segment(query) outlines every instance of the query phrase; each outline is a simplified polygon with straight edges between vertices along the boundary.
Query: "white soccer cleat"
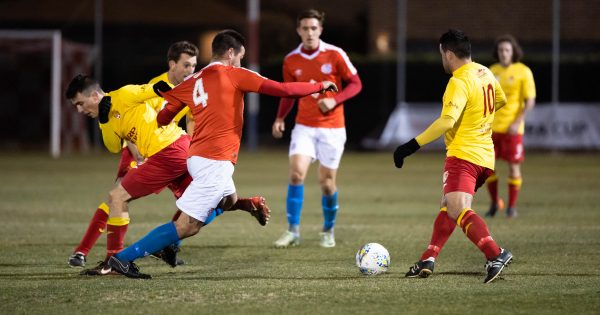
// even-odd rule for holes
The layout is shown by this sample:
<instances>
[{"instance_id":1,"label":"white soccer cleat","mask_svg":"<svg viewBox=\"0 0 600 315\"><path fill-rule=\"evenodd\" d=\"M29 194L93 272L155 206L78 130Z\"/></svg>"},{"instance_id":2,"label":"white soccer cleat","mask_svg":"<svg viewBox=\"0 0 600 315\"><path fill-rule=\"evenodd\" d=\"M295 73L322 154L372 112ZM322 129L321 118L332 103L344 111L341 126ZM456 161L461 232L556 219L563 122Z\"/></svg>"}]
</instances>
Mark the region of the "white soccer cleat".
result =
<instances>
[{"instance_id":1,"label":"white soccer cleat","mask_svg":"<svg viewBox=\"0 0 600 315\"><path fill-rule=\"evenodd\" d=\"M278 248L285 248L291 246L295 246L300 244L300 238L298 234L293 233L289 231L285 231L283 235L277 240L274 242L274 246Z\"/></svg>"},{"instance_id":2,"label":"white soccer cleat","mask_svg":"<svg viewBox=\"0 0 600 315\"><path fill-rule=\"evenodd\" d=\"M324 248L330 248L335 247L336 243L335 241L335 237L333 231L328 231L330 232L321 232L319 233L320 239L320 246Z\"/></svg>"}]
</instances>

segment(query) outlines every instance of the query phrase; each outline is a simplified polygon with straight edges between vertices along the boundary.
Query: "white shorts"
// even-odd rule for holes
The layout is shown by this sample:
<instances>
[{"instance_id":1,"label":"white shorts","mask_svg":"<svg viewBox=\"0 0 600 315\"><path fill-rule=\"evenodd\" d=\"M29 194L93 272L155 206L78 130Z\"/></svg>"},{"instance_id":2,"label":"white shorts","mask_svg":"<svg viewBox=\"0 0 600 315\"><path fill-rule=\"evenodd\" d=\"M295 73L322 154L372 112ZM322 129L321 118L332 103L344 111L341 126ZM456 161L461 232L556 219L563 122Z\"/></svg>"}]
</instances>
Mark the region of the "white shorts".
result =
<instances>
[{"instance_id":1,"label":"white shorts","mask_svg":"<svg viewBox=\"0 0 600 315\"><path fill-rule=\"evenodd\" d=\"M289 153L290 156L298 154L312 157L313 162L318 159L322 166L332 169L337 169L340 163L346 140L346 132L345 128L319 128L304 126L306 125L296 124L292 132Z\"/></svg>"},{"instance_id":2,"label":"white shorts","mask_svg":"<svg viewBox=\"0 0 600 315\"><path fill-rule=\"evenodd\" d=\"M192 156L186 160L188 171L193 179L181 197L176 202L178 209L190 216L205 223L206 219L224 197L235 193L235 186L232 177L234 170L234 165L229 161L221 161L209 159L197 156Z\"/></svg>"}]
</instances>

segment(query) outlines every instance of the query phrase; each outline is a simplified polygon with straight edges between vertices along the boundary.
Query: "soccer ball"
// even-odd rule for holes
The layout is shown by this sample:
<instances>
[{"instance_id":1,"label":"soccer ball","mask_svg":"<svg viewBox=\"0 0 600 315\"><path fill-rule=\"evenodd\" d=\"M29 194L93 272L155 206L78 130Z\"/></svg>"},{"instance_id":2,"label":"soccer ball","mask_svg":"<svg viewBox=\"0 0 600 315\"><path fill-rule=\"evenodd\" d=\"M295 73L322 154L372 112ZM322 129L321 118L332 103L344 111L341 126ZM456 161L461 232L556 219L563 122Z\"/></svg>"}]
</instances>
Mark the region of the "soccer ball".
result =
<instances>
[{"instance_id":1,"label":"soccer ball","mask_svg":"<svg viewBox=\"0 0 600 315\"><path fill-rule=\"evenodd\" d=\"M359 250L356 255L356 264L362 274L367 275L375 275L380 274L386 272L389 266L391 261L390 256L386 248L381 245L377 243L368 243Z\"/></svg>"}]
</instances>

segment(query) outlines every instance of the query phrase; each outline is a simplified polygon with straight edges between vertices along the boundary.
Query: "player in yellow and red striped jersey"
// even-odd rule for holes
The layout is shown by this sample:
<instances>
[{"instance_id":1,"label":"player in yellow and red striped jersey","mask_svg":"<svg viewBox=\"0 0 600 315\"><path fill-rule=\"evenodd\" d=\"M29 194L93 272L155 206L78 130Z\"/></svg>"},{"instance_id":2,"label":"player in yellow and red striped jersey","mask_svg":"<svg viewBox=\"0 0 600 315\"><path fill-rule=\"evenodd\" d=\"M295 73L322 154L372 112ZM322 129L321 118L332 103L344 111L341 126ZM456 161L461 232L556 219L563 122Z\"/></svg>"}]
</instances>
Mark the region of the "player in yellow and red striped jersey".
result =
<instances>
[{"instance_id":1,"label":"player in yellow and red striped jersey","mask_svg":"<svg viewBox=\"0 0 600 315\"><path fill-rule=\"evenodd\" d=\"M492 238L483 219L470 208L475 192L493 172L495 159L493 143L491 137L491 129L495 111L506 103L506 98L499 84L489 69L471 60L471 45L469 39L462 31L450 30L441 36L439 49L445 71L452 75L444 92L441 116L422 133L408 142L398 147L394 153L394 160L396 167L401 168L406 157L414 153L422 146L444 135L447 151L443 176L443 194L440 211L434 223L432 237L429 245L417 263L406 272L406 277L417 277L426 278L433 272L435 259L458 224L466 235L483 253L487 260L486 268L487 276L483 283L488 283L497 278L504 268L512 259L512 253L506 249L500 248Z\"/></svg>"},{"instance_id":2,"label":"player in yellow and red striped jersey","mask_svg":"<svg viewBox=\"0 0 600 315\"><path fill-rule=\"evenodd\" d=\"M185 41L181 41L175 43L170 46L167 53L168 71L152 79L149 83L152 84L162 80L173 86L177 85L183 81L185 77L194 72L197 62L198 48L192 43ZM84 235L68 260L68 264L72 267L84 267L87 255L97 241L104 230L105 232L110 210L108 204L104 202L99 205L92 218ZM124 146L121 152L121 156L118 168L115 182L118 184L128 171L132 168L136 168L138 164L143 163L144 159L139 153L137 147L129 141L125 141ZM145 101L157 112L164 106L164 100L155 95ZM187 109L180 112L174 119L176 124L186 115ZM187 126L188 133L193 131L193 119L189 119Z\"/></svg>"},{"instance_id":3,"label":"player in yellow and red striped jersey","mask_svg":"<svg viewBox=\"0 0 600 315\"><path fill-rule=\"evenodd\" d=\"M524 160L524 149L523 145L524 123L526 115L535 106L536 92L535 83L531 70L520 61L523 55L522 50L515 38L511 35L503 35L496 40L495 44L494 57L499 63L493 64L490 68L500 83L507 97L507 105L496 114L492 129L492 138L494 142L496 159L502 159L508 162L509 166L508 187L508 202L506 214L509 219L518 216L515 206L522 183L522 178L520 165ZM491 199L491 206L486 216L493 217L498 210L503 208L504 202L498 195L498 177L494 174L487 179L487 185Z\"/></svg>"}]
</instances>

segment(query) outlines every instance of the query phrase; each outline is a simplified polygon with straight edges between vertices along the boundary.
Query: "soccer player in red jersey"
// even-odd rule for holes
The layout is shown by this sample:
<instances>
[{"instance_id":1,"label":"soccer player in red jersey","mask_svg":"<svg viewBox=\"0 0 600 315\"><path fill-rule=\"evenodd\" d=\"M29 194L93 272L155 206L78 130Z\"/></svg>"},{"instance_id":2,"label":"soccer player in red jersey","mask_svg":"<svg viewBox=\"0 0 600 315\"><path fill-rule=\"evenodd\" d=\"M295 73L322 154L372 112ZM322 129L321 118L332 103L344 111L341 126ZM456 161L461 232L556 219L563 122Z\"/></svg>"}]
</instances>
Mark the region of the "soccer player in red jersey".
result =
<instances>
[{"instance_id":1,"label":"soccer player in red jersey","mask_svg":"<svg viewBox=\"0 0 600 315\"><path fill-rule=\"evenodd\" d=\"M457 224L464 233L484 254L487 260L486 269L487 275L483 283L489 283L496 279L507 264L511 262L513 256L509 250L500 248L492 238L484 221L472 210L471 205L475 192L494 171L494 150L491 134L491 127L495 111L506 104L506 98L497 80L489 69L471 60L471 45L469 39L462 31L450 30L441 36L439 44L444 70L452 75L445 90L441 115L422 133L408 142L398 147L394 153L394 160L396 167L401 168L406 157L414 153L422 146L444 135L447 148L443 177L443 194L440 211L434 223L432 237L429 245L417 263L406 272L406 277L417 277L426 278L433 272L435 260Z\"/></svg>"},{"instance_id":2,"label":"soccer player in red jersey","mask_svg":"<svg viewBox=\"0 0 600 315\"><path fill-rule=\"evenodd\" d=\"M234 202L237 198L232 177L239 152L243 123L244 93L255 92L280 97L299 97L314 93L337 89L335 84L327 81L316 83L280 83L270 80L240 66L245 53L244 38L234 30L225 30L218 33L213 40L212 45L213 56L209 65L188 78L181 84L171 90L166 84L157 83L154 87L169 102L157 117L159 125L168 124L177 112L186 106L190 108L195 121L195 127L189 150L188 170L193 180L176 204L182 213L177 220L157 227L141 239L109 259L108 264L116 271L130 278L151 278L151 276L139 272L133 261L183 239L197 234L208 218L223 198L229 196Z\"/></svg>"},{"instance_id":3,"label":"soccer player in red jersey","mask_svg":"<svg viewBox=\"0 0 600 315\"><path fill-rule=\"evenodd\" d=\"M501 159L507 161L509 166L508 189L508 203L506 213L507 218L514 218L518 215L515 206L522 183L521 164L524 160L524 149L523 145L524 123L526 114L532 110L535 105L536 91L535 84L531 70L520 61L523 54L520 46L515 38L510 35L503 35L496 40L494 57L498 62L489 68L498 80L507 98L507 105L496 114L492 127L492 138L494 143L496 159ZM498 177L494 174L487 179L487 185L491 199L491 206L486 216L493 217L499 209L503 208L504 201L498 197Z\"/></svg>"},{"instance_id":4,"label":"soccer player in red jersey","mask_svg":"<svg viewBox=\"0 0 600 315\"><path fill-rule=\"evenodd\" d=\"M303 42L285 57L283 65L284 82L311 82L329 80L340 86L344 81L345 85L342 91L335 95L330 93L310 95L299 99L295 126L292 132L289 153L289 181L286 206L289 229L273 244L280 248L297 245L300 241L300 219L304 194L304 180L312 162L319 160L320 164L318 172L322 195L322 206L324 221L323 229L320 233L320 246L326 248L335 247L334 227L338 207L338 191L336 183L337 170L343 153L346 136L344 116L344 102L358 94L363 86L356 69L342 49L319 40L323 30L324 13L314 10L300 12L297 19L297 32ZM277 115L272 127L272 133L275 138L281 138L285 127L285 119L294 104L294 99L282 98Z\"/></svg>"},{"instance_id":5,"label":"soccer player in red jersey","mask_svg":"<svg viewBox=\"0 0 600 315\"><path fill-rule=\"evenodd\" d=\"M152 79L149 83L152 84L162 80L173 86L177 85L183 81L185 77L193 73L197 64L198 48L193 44L186 41L181 41L175 43L170 46L167 53L168 71ZM102 233L106 231L106 227L109 216L110 209L107 203L104 202L99 205L92 218L80 242L74 250L68 261L69 266L74 267L85 267L86 257L95 244ZM121 157L119 162L115 184L118 184L129 170L136 167L144 162L144 158L139 152L136 145L126 140L126 146L121 151ZM145 101L150 105L158 112L163 107L164 99L155 96ZM185 116L188 111L183 109L173 120L177 124L181 118ZM189 119L187 125L188 134L193 131L193 120ZM115 222L109 222L110 225Z\"/></svg>"},{"instance_id":6,"label":"soccer player in red jersey","mask_svg":"<svg viewBox=\"0 0 600 315\"><path fill-rule=\"evenodd\" d=\"M179 198L192 180L187 171L186 161L191 138L171 119L159 128L156 119L157 113L147 100L157 97L151 85L127 85L117 90L105 93L97 82L90 77L78 75L69 84L66 95L80 113L99 119L104 144L110 152L119 153L125 140L135 144L144 159L144 163L128 171L109 193L108 202L110 209L108 220L106 224L107 236L107 255L105 260L96 267L82 271L82 275L103 275L111 273L111 268L106 265L106 260L122 249L125 235L130 221L128 207L129 201L154 193L158 193L166 187L171 189L175 197ZM224 211L239 209L244 210L256 217L261 225L265 225L269 215L269 210L261 196L255 198L231 200L229 197L219 201L216 207ZM163 253L163 259L173 267L177 265L175 241ZM160 81L164 86L169 87L166 82ZM217 215L214 210L210 215Z\"/></svg>"}]
</instances>

